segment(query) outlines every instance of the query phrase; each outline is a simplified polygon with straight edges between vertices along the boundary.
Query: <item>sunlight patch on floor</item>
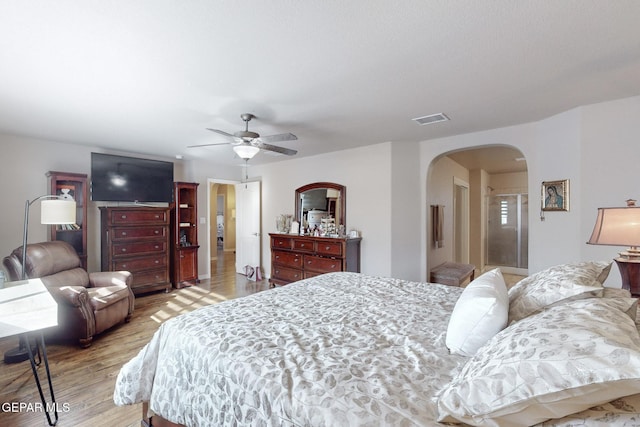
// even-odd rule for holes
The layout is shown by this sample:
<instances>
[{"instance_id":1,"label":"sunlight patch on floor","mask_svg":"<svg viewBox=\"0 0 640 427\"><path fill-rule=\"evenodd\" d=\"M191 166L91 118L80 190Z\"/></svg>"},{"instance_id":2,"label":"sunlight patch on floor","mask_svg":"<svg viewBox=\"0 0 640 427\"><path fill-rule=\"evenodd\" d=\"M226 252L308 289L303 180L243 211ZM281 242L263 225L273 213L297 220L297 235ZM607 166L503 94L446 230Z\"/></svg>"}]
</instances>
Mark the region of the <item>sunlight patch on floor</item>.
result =
<instances>
[{"instance_id":1,"label":"sunlight patch on floor","mask_svg":"<svg viewBox=\"0 0 640 427\"><path fill-rule=\"evenodd\" d=\"M169 314L163 310L159 310L159 311L151 315L150 317L154 322L158 323L162 323L173 316Z\"/></svg>"}]
</instances>

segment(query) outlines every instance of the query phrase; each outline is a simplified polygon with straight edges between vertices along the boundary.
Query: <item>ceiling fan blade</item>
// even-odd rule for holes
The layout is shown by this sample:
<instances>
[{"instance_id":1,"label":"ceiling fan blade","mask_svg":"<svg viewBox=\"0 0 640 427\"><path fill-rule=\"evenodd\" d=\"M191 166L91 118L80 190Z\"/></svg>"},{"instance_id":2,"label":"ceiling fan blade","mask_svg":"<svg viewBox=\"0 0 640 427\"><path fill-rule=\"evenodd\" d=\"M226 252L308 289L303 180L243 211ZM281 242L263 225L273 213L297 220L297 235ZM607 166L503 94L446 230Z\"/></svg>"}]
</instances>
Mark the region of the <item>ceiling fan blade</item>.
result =
<instances>
[{"instance_id":1,"label":"ceiling fan blade","mask_svg":"<svg viewBox=\"0 0 640 427\"><path fill-rule=\"evenodd\" d=\"M262 150L270 151L282 154L291 156L297 154L296 150L286 148L272 145L263 143L262 143L257 146Z\"/></svg>"},{"instance_id":2,"label":"ceiling fan blade","mask_svg":"<svg viewBox=\"0 0 640 427\"><path fill-rule=\"evenodd\" d=\"M232 142L226 142L222 143L211 143L195 145L190 145L186 147L188 148L193 148L210 146L229 145L234 145L234 143Z\"/></svg>"},{"instance_id":3,"label":"ceiling fan blade","mask_svg":"<svg viewBox=\"0 0 640 427\"><path fill-rule=\"evenodd\" d=\"M210 131L215 132L222 135L233 139L235 136L224 131L216 129L210 128L205 128Z\"/></svg>"},{"instance_id":4,"label":"ceiling fan blade","mask_svg":"<svg viewBox=\"0 0 640 427\"><path fill-rule=\"evenodd\" d=\"M290 133L284 133L282 134L271 135L265 136L261 136L258 140L268 143L280 142L287 141L291 141L299 139L294 134Z\"/></svg>"}]
</instances>

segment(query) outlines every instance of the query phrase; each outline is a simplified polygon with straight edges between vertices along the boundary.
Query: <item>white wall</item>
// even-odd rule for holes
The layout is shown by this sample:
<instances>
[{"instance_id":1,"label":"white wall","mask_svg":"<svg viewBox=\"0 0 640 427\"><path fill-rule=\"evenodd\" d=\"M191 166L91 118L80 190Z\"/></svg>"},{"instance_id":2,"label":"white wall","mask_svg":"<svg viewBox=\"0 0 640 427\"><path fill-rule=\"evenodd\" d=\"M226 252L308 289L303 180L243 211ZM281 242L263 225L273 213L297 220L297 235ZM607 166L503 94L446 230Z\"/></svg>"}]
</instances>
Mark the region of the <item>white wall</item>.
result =
<instances>
[{"instance_id":1,"label":"white wall","mask_svg":"<svg viewBox=\"0 0 640 427\"><path fill-rule=\"evenodd\" d=\"M638 167L640 160L640 96L611 102L582 107L581 140L582 147L581 166L581 187L572 187L572 197L578 192L583 214L579 225L579 241L581 259L611 259L626 248L621 247L597 246L584 244L590 237L599 207L624 206L626 199L632 198L640 201L640 186L638 178ZM609 285L620 282L620 276L615 264L606 283Z\"/></svg>"},{"instance_id":2,"label":"white wall","mask_svg":"<svg viewBox=\"0 0 640 427\"><path fill-rule=\"evenodd\" d=\"M266 276L270 276L269 233L276 232L275 219L278 214L293 214L295 209L295 189L309 183L329 181L346 186L346 230L356 229L360 231L363 238L361 245L362 255L361 259L362 271L370 274L387 276L391 275L391 183L391 160L392 150L390 142L362 148L331 153L310 157L287 160L273 164L250 167L248 176L262 180L263 219L262 228L263 233L262 260Z\"/></svg>"},{"instance_id":3,"label":"white wall","mask_svg":"<svg viewBox=\"0 0 640 427\"><path fill-rule=\"evenodd\" d=\"M418 281L421 277L421 264L420 251L421 243L424 237L421 231L420 223L421 199L422 187L419 180L419 168L420 164L419 151L419 145L414 143L395 143L390 146L392 150L391 169L391 199L390 208L391 240L390 255L391 266L390 275L402 279Z\"/></svg>"},{"instance_id":4,"label":"white wall","mask_svg":"<svg viewBox=\"0 0 640 427\"><path fill-rule=\"evenodd\" d=\"M428 182L430 166L437 157L452 150L489 145L503 144L515 146L525 155L528 168L528 191L530 195L529 216L529 271L534 272L555 264L579 260L602 259L612 259L620 248L602 247L592 247L585 244L590 235L598 206L622 206L627 198L640 198L636 177L637 162L640 157L640 146L637 142L640 136L640 96L608 102L580 107L534 123L421 142L421 174L423 182ZM540 221L540 204L538 198L542 181L570 179L570 212L545 212L545 221ZM428 186L423 206L434 204L441 197ZM606 284L620 283L620 277L614 270ZM426 212L422 212L423 224L426 224ZM427 253L426 241L422 251Z\"/></svg>"},{"instance_id":5,"label":"white wall","mask_svg":"<svg viewBox=\"0 0 640 427\"><path fill-rule=\"evenodd\" d=\"M440 204L442 196L428 185L430 164L442 154L458 149L488 145L510 145L520 149L528 164L528 191L531 196L529 212L529 271L534 272L551 265L575 260L612 259L621 248L588 246L584 244L590 235L598 206L623 206L627 198L640 198L636 172L640 151L640 96L577 108L534 123L420 142L412 146L389 142L361 148L305 158L295 158L260 167L249 165L249 176L263 181L263 266L270 268L268 233L275 231L275 216L281 213L294 213L294 189L311 182L330 181L347 186L347 227L362 230L362 271L369 274L425 280L429 260L427 232L429 204ZM3 184L0 193L3 204L0 226L0 255L4 256L21 244L24 202L47 192L46 173L49 169L90 174L90 151L102 151L91 147L0 135L3 160L0 171ZM206 178L238 180L244 175L240 167L219 168L202 161L174 161L177 180L200 182L198 197L201 210L207 206ZM570 212L547 212L545 222L540 221L540 204L536 200L542 181L570 179ZM99 241L99 223L95 205L89 212L89 247L97 248ZM37 209L32 209L30 241L46 240L46 228L37 223ZM89 270L99 268L99 251L89 249ZM200 275L205 274L209 262L205 251L200 251ZM200 226L199 238L202 245L206 241L207 229ZM614 267L608 283L621 280ZM202 210L198 216L208 218Z\"/></svg>"},{"instance_id":6,"label":"white wall","mask_svg":"<svg viewBox=\"0 0 640 427\"><path fill-rule=\"evenodd\" d=\"M0 181L4 183L0 188L0 200L4 201L1 211L0 234L0 258L9 255L12 250L22 245L22 238L25 201L34 199L49 192L48 179L45 174L49 171L60 171L87 174L90 180L90 166L91 152L106 152L101 148L5 135L0 135L0 148L3 154L3 161L0 167ZM98 207L105 203L89 202L87 207L88 245L88 271L100 271L100 220ZM29 218L29 243L48 240L47 226L40 224L39 219L40 206L37 202L31 206ZM111 153L169 161L174 161L174 176L176 180L186 180L184 167L182 162L146 154L139 154L116 152Z\"/></svg>"},{"instance_id":7,"label":"white wall","mask_svg":"<svg viewBox=\"0 0 640 427\"><path fill-rule=\"evenodd\" d=\"M519 194L528 192L528 172L517 172L515 173L505 173L491 174L489 177L489 184L493 189L490 194L494 195L501 194ZM534 199L538 203L538 192L532 196L536 198Z\"/></svg>"}]
</instances>

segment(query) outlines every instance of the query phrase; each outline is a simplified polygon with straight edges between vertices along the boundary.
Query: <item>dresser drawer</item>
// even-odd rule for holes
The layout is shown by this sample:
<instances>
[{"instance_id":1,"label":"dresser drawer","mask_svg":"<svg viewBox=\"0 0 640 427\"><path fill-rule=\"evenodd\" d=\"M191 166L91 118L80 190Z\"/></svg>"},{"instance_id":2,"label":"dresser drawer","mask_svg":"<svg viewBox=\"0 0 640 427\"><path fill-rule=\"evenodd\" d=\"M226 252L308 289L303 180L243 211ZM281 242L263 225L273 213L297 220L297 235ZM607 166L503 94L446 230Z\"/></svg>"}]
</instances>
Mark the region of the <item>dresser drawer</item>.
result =
<instances>
[{"instance_id":1,"label":"dresser drawer","mask_svg":"<svg viewBox=\"0 0 640 427\"><path fill-rule=\"evenodd\" d=\"M303 264L303 256L299 254L290 252L282 251L278 251L274 250L272 253L272 258L273 263L281 266L297 268L302 268Z\"/></svg>"},{"instance_id":2,"label":"dresser drawer","mask_svg":"<svg viewBox=\"0 0 640 427\"><path fill-rule=\"evenodd\" d=\"M129 225L149 223L168 223L168 212L164 210L157 210L153 209L147 210L139 210L133 209L129 210L124 209L120 210L114 210L110 212L110 216L111 224L116 225L122 224Z\"/></svg>"},{"instance_id":3,"label":"dresser drawer","mask_svg":"<svg viewBox=\"0 0 640 427\"><path fill-rule=\"evenodd\" d=\"M291 282L300 280L303 278L303 274L302 270L295 269L278 266L274 266L272 273L274 279L282 280L287 282Z\"/></svg>"},{"instance_id":4,"label":"dresser drawer","mask_svg":"<svg viewBox=\"0 0 640 427\"><path fill-rule=\"evenodd\" d=\"M271 245L272 249L291 249L292 247L292 240L291 238L281 237L272 237L272 243Z\"/></svg>"},{"instance_id":5,"label":"dresser drawer","mask_svg":"<svg viewBox=\"0 0 640 427\"><path fill-rule=\"evenodd\" d=\"M111 237L113 241L119 241L127 239L159 238L167 235L167 226L143 226L141 227L114 227L112 230L112 235Z\"/></svg>"},{"instance_id":6,"label":"dresser drawer","mask_svg":"<svg viewBox=\"0 0 640 427\"><path fill-rule=\"evenodd\" d=\"M136 272L132 273L133 277L133 283L132 288L135 288L137 286L157 284L169 282L168 271L165 267L153 270L149 270L142 272Z\"/></svg>"},{"instance_id":7,"label":"dresser drawer","mask_svg":"<svg viewBox=\"0 0 640 427\"><path fill-rule=\"evenodd\" d=\"M342 250L343 246L341 242L321 241L316 242L316 253L323 255L334 256L341 257L343 252Z\"/></svg>"},{"instance_id":8,"label":"dresser drawer","mask_svg":"<svg viewBox=\"0 0 640 427\"><path fill-rule=\"evenodd\" d=\"M304 266L305 270L325 273L328 272L337 272L342 271L342 260L340 259L318 257L316 256L304 256Z\"/></svg>"},{"instance_id":9,"label":"dresser drawer","mask_svg":"<svg viewBox=\"0 0 640 427\"><path fill-rule=\"evenodd\" d=\"M305 279L315 277L326 273L324 272L306 271L304 273L304 277Z\"/></svg>"},{"instance_id":10,"label":"dresser drawer","mask_svg":"<svg viewBox=\"0 0 640 427\"><path fill-rule=\"evenodd\" d=\"M132 272L143 270L151 269L166 266L166 256L162 254L158 256L151 256L132 258L128 259L118 260L114 262L112 270L117 271L122 270L126 270Z\"/></svg>"},{"instance_id":11,"label":"dresser drawer","mask_svg":"<svg viewBox=\"0 0 640 427\"><path fill-rule=\"evenodd\" d=\"M315 248L315 242L311 240L295 239L293 241L293 249L298 251L301 252L307 252L311 253L314 252Z\"/></svg>"},{"instance_id":12,"label":"dresser drawer","mask_svg":"<svg viewBox=\"0 0 640 427\"><path fill-rule=\"evenodd\" d=\"M138 254L153 253L166 253L167 249L166 241L142 241L144 242L116 243L112 244L113 256L116 257L129 256Z\"/></svg>"}]
</instances>

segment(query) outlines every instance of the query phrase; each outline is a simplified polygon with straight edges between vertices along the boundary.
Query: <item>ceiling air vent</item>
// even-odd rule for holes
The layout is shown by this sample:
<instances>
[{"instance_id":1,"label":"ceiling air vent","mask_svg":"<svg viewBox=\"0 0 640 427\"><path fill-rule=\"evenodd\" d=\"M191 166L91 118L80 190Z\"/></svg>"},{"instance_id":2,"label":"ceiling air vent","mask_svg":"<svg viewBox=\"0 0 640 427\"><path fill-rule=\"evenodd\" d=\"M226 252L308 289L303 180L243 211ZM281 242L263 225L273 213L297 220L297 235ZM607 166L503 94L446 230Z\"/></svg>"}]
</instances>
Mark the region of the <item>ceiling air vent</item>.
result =
<instances>
[{"instance_id":1,"label":"ceiling air vent","mask_svg":"<svg viewBox=\"0 0 640 427\"><path fill-rule=\"evenodd\" d=\"M451 120L443 113L436 113L438 114L434 114L417 118L411 119L415 121L420 125L424 125L436 123Z\"/></svg>"}]
</instances>

